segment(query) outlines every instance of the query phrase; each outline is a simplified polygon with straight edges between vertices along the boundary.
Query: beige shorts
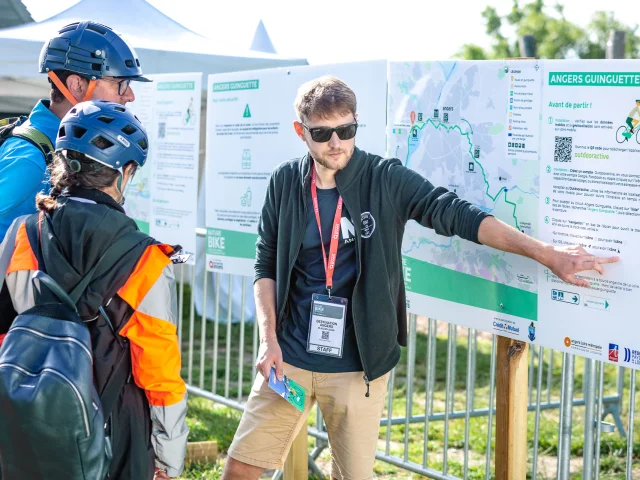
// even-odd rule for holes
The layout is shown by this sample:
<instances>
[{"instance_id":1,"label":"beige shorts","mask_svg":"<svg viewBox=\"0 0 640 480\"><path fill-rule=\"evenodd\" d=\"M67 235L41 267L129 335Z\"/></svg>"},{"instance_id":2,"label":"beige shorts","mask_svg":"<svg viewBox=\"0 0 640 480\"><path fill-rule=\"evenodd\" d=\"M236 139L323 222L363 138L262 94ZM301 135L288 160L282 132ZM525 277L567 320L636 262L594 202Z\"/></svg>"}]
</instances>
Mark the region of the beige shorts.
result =
<instances>
[{"instance_id":1,"label":"beige shorts","mask_svg":"<svg viewBox=\"0 0 640 480\"><path fill-rule=\"evenodd\" d=\"M362 372L336 373L315 373L284 363L284 374L306 389L305 410L303 414L268 387L267 381L258 373L232 444L228 452L231 457L240 462L267 469L282 469L293 440L304 426L310 410L317 401L326 423L332 458L332 477L341 480L364 480L372 478L381 415L383 410L389 374L370 382L370 396L365 398L366 388Z\"/></svg>"}]
</instances>

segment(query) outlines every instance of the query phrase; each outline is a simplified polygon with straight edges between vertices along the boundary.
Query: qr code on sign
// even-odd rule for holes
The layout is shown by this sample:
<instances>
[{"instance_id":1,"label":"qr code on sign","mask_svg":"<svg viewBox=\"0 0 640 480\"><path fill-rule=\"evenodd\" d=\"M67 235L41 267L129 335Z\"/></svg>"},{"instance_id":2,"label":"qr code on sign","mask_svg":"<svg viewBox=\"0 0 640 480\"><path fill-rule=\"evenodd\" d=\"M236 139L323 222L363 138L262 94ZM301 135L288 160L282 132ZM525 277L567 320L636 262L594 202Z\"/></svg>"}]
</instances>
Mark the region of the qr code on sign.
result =
<instances>
[{"instance_id":1,"label":"qr code on sign","mask_svg":"<svg viewBox=\"0 0 640 480\"><path fill-rule=\"evenodd\" d=\"M166 122L159 122L158 125L158 138L165 138L166 134Z\"/></svg>"},{"instance_id":2,"label":"qr code on sign","mask_svg":"<svg viewBox=\"0 0 640 480\"><path fill-rule=\"evenodd\" d=\"M322 338L320 339L325 340L329 340L329 331L322 331Z\"/></svg>"},{"instance_id":3,"label":"qr code on sign","mask_svg":"<svg viewBox=\"0 0 640 480\"><path fill-rule=\"evenodd\" d=\"M572 137L563 137L555 136L555 146L554 161L559 162L571 162L572 150Z\"/></svg>"}]
</instances>

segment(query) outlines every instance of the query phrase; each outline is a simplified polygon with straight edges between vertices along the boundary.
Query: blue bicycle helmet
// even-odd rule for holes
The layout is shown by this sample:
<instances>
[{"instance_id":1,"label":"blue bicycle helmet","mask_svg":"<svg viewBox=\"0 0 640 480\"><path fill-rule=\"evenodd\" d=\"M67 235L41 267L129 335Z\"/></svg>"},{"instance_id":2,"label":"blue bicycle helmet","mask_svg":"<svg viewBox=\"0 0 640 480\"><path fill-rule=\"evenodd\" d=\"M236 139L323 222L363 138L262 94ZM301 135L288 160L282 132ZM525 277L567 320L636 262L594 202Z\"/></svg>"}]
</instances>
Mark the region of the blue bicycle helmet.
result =
<instances>
[{"instance_id":1,"label":"blue bicycle helmet","mask_svg":"<svg viewBox=\"0 0 640 480\"><path fill-rule=\"evenodd\" d=\"M131 110L117 103L98 100L92 100L79 103L70 110L61 121L56 142L56 152L67 150L76 151L105 166L122 172L122 167L132 161L141 167L146 161L148 153L148 138L144 126ZM80 171L80 163L76 161L76 166L69 164L73 171Z\"/></svg>"},{"instance_id":2,"label":"blue bicycle helmet","mask_svg":"<svg viewBox=\"0 0 640 480\"><path fill-rule=\"evenodd\" d=\"M114 77L129 78L133 80L147 82L152 81L144 77L138 57L134 49L119 35L109 27L90 21L71 23L62 28L55 37L44 44L40 54L39 63L40 73L46 73L58 70L67 70L86 77L91 80L96 80L102 77Z\"/></svg>"}]
</instances>

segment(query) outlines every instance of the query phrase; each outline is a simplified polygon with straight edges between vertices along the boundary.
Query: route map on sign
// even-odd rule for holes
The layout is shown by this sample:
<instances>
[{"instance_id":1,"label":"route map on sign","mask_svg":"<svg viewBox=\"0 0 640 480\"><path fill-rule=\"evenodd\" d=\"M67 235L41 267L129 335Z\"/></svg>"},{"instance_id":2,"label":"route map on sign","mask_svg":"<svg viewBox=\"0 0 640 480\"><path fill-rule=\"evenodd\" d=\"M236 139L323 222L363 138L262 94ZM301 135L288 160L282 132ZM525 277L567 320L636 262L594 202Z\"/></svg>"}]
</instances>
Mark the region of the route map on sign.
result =
<instances>
[{"instance_id":1,"label":"route map on sign","mask_svg":"<svg viewBox=\"0 0 640 480\"><path fill-rule=\"evenodd\" d=\"M539 198L539 122L541 71L536 61L517 61L509 65L502 61L480 62L433 62L389 63L388 130L388 155L397 158L437 186L444 186L476 206L529 235L536 236ZM494 319L497 312L501 314L498 331L509 332L509 317L513 316L531 320L537 320L537 265L529 259L495 250L455 237L444 237L411 221L407 226L402 248L410 311L426 310L415 303L425 302L424 295L441 300L442 319L460 318L459 304L486 310L489 318Z\"/></svg>"}]
</instances>

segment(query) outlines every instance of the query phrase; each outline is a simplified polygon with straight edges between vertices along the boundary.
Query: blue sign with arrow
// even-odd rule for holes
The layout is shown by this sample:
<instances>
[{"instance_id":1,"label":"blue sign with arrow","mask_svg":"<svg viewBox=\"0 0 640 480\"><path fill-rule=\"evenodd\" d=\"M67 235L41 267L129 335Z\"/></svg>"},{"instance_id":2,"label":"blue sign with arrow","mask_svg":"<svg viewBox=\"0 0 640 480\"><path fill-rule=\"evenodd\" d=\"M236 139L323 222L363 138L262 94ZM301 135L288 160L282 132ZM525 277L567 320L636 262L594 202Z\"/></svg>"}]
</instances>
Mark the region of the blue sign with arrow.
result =
<instances>
[{"instance_id":1,"label":"blue sign with arrow","mask_svg":"<svg viewBox=\"0 0 640 480\"><path fill-rule=\"evenodd\" d=\"M551 291L551 300L557 301L574 305L580 305L580 295L572 292L565 291L553 289Z\"/></svg>"}]
</instances>

